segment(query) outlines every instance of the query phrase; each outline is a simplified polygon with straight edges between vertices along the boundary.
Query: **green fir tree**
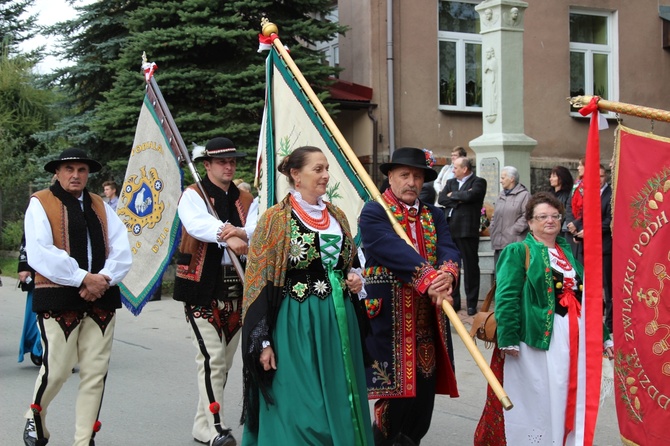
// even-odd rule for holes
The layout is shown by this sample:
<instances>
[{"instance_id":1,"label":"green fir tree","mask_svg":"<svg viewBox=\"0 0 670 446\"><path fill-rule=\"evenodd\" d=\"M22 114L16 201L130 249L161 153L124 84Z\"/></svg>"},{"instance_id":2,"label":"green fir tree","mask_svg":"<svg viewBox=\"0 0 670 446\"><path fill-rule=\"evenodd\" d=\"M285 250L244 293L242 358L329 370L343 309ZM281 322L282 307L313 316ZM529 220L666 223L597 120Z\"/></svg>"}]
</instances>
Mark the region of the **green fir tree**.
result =
<instances>
[{"instance_id":1,"label":"green fir tree","mask_svg":"<svg viewBox=\"0 0 670 446\"><path fill-rule=\"evenodd\" d=\"M323 91L336 69L323 64L321 54L306 47L311 43L328 40L345 30L340 25L317 18L326 16L333 6L331 0L293 1L240 1L202 0L126 2L112 0L96 2L79 8L81 15L73 21L53 27L66 40L63 56L74 61L75 66L58 71L55 80L66 92L75 112L69 123L69 138L79 138L96 157L111 165L117 160L121 164L129 155L144 91L144 78L140 70L142 53L159 66L155 77L187 146L192 143L203 144L213 136L228 136L243 151L255 153L264 103L265 76L264 69L266 54L257 53L261 17L265 14L278 25L282 41L290 47L293 58L317 91ZM237 169L242 172L251 171L253 160L252 155Z\"/></svg>"}]
</instances>

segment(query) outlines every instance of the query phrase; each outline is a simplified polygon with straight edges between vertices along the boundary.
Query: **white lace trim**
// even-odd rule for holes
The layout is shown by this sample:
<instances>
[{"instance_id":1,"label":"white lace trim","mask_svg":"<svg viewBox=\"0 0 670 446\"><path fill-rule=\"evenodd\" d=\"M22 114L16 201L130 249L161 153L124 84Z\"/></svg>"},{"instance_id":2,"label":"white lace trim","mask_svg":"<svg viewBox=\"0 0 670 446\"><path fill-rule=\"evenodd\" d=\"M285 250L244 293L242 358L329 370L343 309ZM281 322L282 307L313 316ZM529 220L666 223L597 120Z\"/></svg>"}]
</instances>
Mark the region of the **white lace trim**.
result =
<instances>
[{"instance_id":1,"label":"white lace trim","mask_svg":"<svg viewBox=\"0 0 670 446\"><path fill-rule=\"evenodd\" d=\"M309 216L318 219L322 216L322 211L326 208L325 202L319 197L316 205L306 202L302 197L300 192L292 189L290 192L293 196L296 201Z\"/></svg>"}]
</instances>

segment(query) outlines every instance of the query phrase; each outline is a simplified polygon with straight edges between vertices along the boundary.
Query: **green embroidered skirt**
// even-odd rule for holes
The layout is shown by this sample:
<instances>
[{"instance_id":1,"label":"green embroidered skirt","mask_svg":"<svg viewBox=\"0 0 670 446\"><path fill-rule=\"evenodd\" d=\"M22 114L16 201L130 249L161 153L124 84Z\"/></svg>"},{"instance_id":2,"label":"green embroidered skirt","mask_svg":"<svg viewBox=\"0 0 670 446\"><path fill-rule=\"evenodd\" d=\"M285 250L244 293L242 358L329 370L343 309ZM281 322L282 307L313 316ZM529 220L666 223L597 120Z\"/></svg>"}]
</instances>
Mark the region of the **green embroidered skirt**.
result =
<instances>
[{"instance_id":1,"label":"green embroidered skirt","mask_svg":"<svg viewBox=\"0 0 670 446\"><path fill-rule=\"evenodd\" d=\"M277 369L270 392L274 399L274 405L267 405L261 394L258 434L253 434L245 428L242 445L337 445L341 446L364 445L373 445L364 367L358 324L353 306L347 298L343 300L352 362L351 373L347 374L335 306L332 295L322 299L312 295L301 303L289 297L285 298L281 305L273 338L273 346L277 361Z\"/></svg>"}]
</instances>

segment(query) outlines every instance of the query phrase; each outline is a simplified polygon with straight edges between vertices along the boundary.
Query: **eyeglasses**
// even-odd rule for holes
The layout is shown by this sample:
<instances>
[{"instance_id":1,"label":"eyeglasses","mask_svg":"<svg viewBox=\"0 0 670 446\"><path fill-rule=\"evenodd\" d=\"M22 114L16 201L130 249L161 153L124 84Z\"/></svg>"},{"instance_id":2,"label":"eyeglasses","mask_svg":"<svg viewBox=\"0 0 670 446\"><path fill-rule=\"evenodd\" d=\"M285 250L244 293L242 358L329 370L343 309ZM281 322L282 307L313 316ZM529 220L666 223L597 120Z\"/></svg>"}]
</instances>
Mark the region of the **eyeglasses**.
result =
<instances>
[{"instance_id":1,"label":"eyeglasses","mask_svg":"<svg viewBox=\"0 0 670 446\"><path fill-rule=\"evenodd\" d=\"M537 221L543 222L549 219L560 221L562 219L562 215L560 214L556 214L552 215L538 215L531 217Z\"/></svg>"}]
</instances>

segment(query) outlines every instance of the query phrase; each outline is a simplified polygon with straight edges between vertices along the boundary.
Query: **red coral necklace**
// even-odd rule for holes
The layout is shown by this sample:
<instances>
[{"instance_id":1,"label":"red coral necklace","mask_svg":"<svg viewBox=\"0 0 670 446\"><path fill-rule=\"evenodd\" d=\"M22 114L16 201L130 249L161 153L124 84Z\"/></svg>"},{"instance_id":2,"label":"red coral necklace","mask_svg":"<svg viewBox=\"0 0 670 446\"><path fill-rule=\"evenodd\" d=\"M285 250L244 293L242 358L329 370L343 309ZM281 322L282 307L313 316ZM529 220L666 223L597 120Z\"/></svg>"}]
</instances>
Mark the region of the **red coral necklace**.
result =
<instances>
[{"instance_id":1,"label":"red coral necklace","mask_svg":"<svg viewBox=\"0 0 670 446\"><path fill-rule=\"evenodd\" d=\"M556 254L550 250L549 251L552 256L555 260L557 265L565 271L571 271L572 267L560 246L558 244L555 246Z\"/></svg>"},{"instance_id":2,"label":"red coral necklace","mask_svg":"<svg viewBox=\"0 0 670 446\"><path fill-rule=\"evenodd\" d=\"M321 212L321 218L317 219L313 218L306 212L291 194L290 199L292 207L301 220L311 227L320 230L325 230L329 228L330 224L330 216L326 207Z\"/></svg>"}]
</instances>

